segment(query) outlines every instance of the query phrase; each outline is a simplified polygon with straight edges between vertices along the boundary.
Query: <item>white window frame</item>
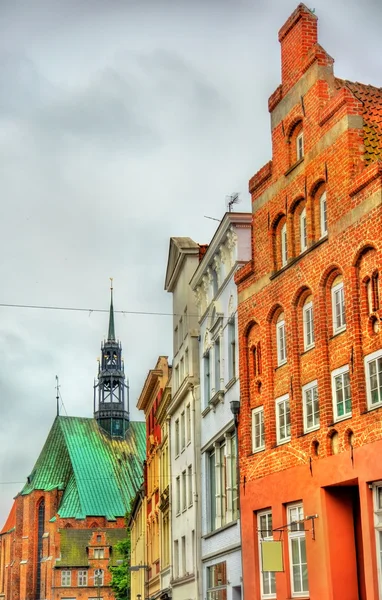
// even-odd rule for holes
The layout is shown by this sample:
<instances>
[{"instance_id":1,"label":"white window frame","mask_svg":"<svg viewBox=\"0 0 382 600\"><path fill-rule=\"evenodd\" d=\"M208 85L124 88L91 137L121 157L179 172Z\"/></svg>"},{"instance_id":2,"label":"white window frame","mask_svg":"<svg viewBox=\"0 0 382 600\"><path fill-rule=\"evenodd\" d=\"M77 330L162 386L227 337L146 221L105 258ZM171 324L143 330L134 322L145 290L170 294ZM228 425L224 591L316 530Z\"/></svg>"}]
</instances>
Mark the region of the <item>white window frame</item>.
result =
<instances>
[{"instance_id":1,"label":"white window frame","mask_svg":"<svg viewBox=\"0 0 382 600\"><path fill-rule=\"evenodd\" d=\"M364 361L365 373L366 385L367 399L368 409L370 410L382 407L382 372L378 372L378 359L382 359L382 349L380 349L364 357ZM370 363L377 362L377 368L374 377L376 377L377 383L377 393L380 401L373 403L372 400L372 393L370 377Z\"/></svg>"},{"instance_id":2,"label":"white window frame","mask_svg":"<svg viewBox=\"0 0 382 600\"><path fill-rule=\"evenodd\" d=\"M300 248L301 252L304 252L307 248L307 226L306 213L306 209L305 206L300 215Z\"/></svg>"},{"instance_id":3,"label":"white window frame","mask_svg":"<svg viewBox=\"0 0 382 600\"><path fill-rule=\"evenodd\" d=\"M258 545L259 543L259 569L260 571L259 576L260 582L261 600L276 598L276 592L266 593L264 591L264 580L268 578L268 583L271 588L272 586L272 578L275 586L275 573L271 572L262 572L262 562L261 541L273 541L272 522L272 511L269 509L257 513ZM261 528L261 518L266 516L267 524L267 529L265 533Z\"/></svg>"},{"instance_id":4,"label":"white window frame","mask_svg":"<svg viewBox=\"0 0 382 600\"><path fill-rule=\"evenodd\" d=\"M302 387L303 405L304 427L304 432L308 432L316 430L320 428L320 415L319 411L318 388L318 384L317 380L315 380L310 382ZM317 393L318 407L318 418L316 417L312 405L313 421L313 425L308 426L308 406L307 397L310 393L314 394L315 389ZM312 404L314 402L312 398Z\"/></svg>"},{"instance_id":5,"label":"white window frame","mask_svg":"<svg viewBox=\"0 0 382 600\"><path fill-rule=\"evenodd\" d=\"M104 548L95 548L94 551L94 558L97 559L104 559Z\"/></svg>"},{"instance_id":6,"label":"white window frame","mask_svg":"<svg viewBox=\"0 0 382 600\"><path fill-rule=\"evenodd\" d=\"M280 232L281 244L281 261L282 267L286 266L288 261L288 257L287 238L287 226L286 221L281 228Z\"/></svg>"},{"instance_id":7,"label":"white window frame","mask_svg":"<svg viewBox=\"0 0 382 600\"><path fill-rule=\"evenodd\" d=\"M327 224L327 200L326 191L325 191L321 194L319 202L320 206L320 234L321 238L325 237L328 233Z\"/></svg>"},{"instance_id":8,"label":"white window frame","mask_svg":"<svg viewBox=\"0 0 382 600\"><path fill-rule=\"evenodd\" d=\"M277 446L288 442L291 440L291 422L290 415L289 394L286 394L276 399L276 430ZM281 438L280 416L280 408L283 404L284 416L284 421L283 429L285 429L285 435ZM289 424L285 418L288 413L289 415ZM289 436L288 433L288 426L289 428Z\"/></svg>"},{"instance_id":9,"label":"white window frame","mask_svg":"<svg viewBox=\"0 0 382 600\"><path fill-rule=\"evenodd\" d=\"M285 318L276 323L276 334L277 356L277 362L278 366L281 366L287 362L287 352L286 339ZM283 340L283 345L282 343Z\"/></svg>"},{"instance_id":10,"label":"white window frame","mask_svg":"<svg viewBox=\"0 0 382 600\"><path fill-rule=\"evenodd\" d=\"M340 333L346 329L346 309L345 304L344 283L345 282L341 281L335 285L331 289L332 310L333 328L333 334ZM340 309L340 325L337 324L337 300L336 302L338 292L341 296Z\"/></svg>"},{"instance_id":11,"label":"white window frame","mask_svg":"<svg viewBox=\"0 0 382 600\"><path fill-rule=\"evenodd\" d=\"M260 406L252 410L252 451L253 453L261 451L265 449L265 443L264 420L264 407Z\"/></svg>"},{"instance_id":12,"label":"white window frame","mask_svg":"<svg viewBox=\"0 0 382 600\"><path fill-rule=\"evenodd\" d=\"M296 157L297 161L298 161L304 157L304 134L303 129L296 137Z\"/></svg>"},{"instance_id":13,"label":"white window frame","mask_svg":"<svg viewBox=\"0 0 382 600\"><path fill-rule=\"evenodd\" d=\"M61 571L61 586L64 587L71 587L71 584L72 574L71 570L66 569Z\"/></svg>"},{"instance_id":14,"label":"white window frame","mask_svg":"<svg viewBox=\"0 0 382 600\"><path fill-rule=\"evenodd\" d=\"M314 319L313 302L309 301L304 304L303 309L303 332L304 346L304 350L309 350L315 346L314 331ZM308 326L310 323L310 329Z\"/></svg>"},{"instance_id":15,"label":"white window frame","mask_svg":"<svg viewBox=\"0 0 382 600\"><path fill-rule=\"evenodd\" d=\"M78 579L78 587L84 587L88 585L88 571L86 570L79 570L77 575Z\"/></svg>"},{"instance_id":16,"label":"white window frame","mask_svg":"<svg viewBox=\"0 0 382 600\"><path fill-rule=\"evenodd\" d=\"M193 504L193 489L192 470L192 465L189 465L187 469L188 487L187 495L188 499L188 507L191 507Z\"/></svg>"},{"instance_id":17,"label":"white window frame","mask_svg":"<svg viewBox=\"0 0 382 600\"><path fill-rule=\"evenodd\" d=\"M179 516L181 512L181 492L180 487L181 485L180 480L180 476L177 476L176 479L176 516Z\"/></svg>"},{"instance_id":18,"label":"white window frame","mask_svg":"<svg viewBox=\"0 0 382 600\"><path fill-rule=\"evenodd\" d=\"M351 385L350 378L349 365L345 365L332 371L331 375L332 387L333 413L334 421L337 422L352 417L352 408ZM340 377L343 385L343 377L346 373L349 378L350 402L351 407L350 411L345 413L345 411L343 415L338 415L338 407L336 393L336 379ZM342 385L342 393L344 388ZM344 404L347 400L343 400Z\"/></svg>"},{"instance_id":19,"label":"white window frame","mask_svg":"<svg viewBox=\"0 0 382 600\"><path fill-rule=\"evenodd\" d=\"M292 549L292 541L298 539L299 540L299 551L301 542L304 539L305 547L305 556L306 554L306 545L305 526L305 522L294 524L296 525L291 525L292 521L298 521L292 517L292 511L298 510L299 514L300 520L304 519L303 507L303 503L296 503L287 506L287 520L289 525L288 530L288 544L290 568L290 578L292 597L309 597L309 585L307 590L297 591L294 588L293 567L292 558L293 554ZM300 562L300 570L303 563Z\"/></svg>"},{"instance_id":20,"label":"white window frame","mask_svg":"<svg viewBox=\"0 0 382 600\"><path fill-rule=\"evenodd\" d=\"M188 509L187 508L187 470L183 470L185 471L182 471L182 512L183 512Z\"/></svg>"}]
</instances>

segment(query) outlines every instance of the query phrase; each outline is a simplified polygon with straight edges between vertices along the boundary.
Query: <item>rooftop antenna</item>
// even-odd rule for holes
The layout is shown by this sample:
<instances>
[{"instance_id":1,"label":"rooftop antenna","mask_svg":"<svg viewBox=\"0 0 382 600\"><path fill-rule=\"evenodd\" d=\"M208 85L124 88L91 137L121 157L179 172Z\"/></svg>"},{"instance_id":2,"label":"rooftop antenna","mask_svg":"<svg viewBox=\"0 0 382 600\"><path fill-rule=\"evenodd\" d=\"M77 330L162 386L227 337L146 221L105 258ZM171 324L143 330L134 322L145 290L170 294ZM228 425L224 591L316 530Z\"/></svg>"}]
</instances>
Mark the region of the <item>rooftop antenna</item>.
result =
<instances>
[{"instance_id":1,"label":"rooftop antenna","mask_svg":"<svg viewBox=\"0 0 382 600\"><path fill-rule=\"evenodd\" d=\"M220 223L220 219L204 215L204 218L210 219L215 221L219 221Z\"/></svg>"},{"instance_id":2,"label":"rooftop antenna","mask_svg":"<svg viewBox=\"0 0 382 600\"><path fill-rule=\"evenodd\" d=\"M240 202L239 193L234 193L229 196L226 197L228 212L232 212L233 208L234 205L239 203Z\"/></svg>"},{"instance_id":3,"label":"rooftop antenna","mask_svg":"<svg viewBox=\"0 0 382 600\"><path fill-rule=\"evenodd\" d=\"M57 416L59 416L59 381L57 374L55 377L56 381L56 394L57 412Z\"/></svg>"}]
</instances>

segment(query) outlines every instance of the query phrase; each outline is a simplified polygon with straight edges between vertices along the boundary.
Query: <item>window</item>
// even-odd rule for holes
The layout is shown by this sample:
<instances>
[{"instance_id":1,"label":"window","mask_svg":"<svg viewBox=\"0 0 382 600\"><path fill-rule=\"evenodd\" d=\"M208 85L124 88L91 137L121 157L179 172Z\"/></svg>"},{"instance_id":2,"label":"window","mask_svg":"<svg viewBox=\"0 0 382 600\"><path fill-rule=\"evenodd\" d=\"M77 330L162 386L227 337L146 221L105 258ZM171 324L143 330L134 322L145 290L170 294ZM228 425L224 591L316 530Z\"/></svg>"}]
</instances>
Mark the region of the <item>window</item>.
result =
<instances>
[{"instance_id":1,"label":"window","mask_svg":"<svg viewBox=\"0 0 382 600\"><path fill-rule=\"evenodd\" d=\"M317 381L313 381L303 386L302 390L303 398L304 426L304 431L306 432L317 429L319 428L320 424L319 404L318 399L318 386Z\"/></svg>"},{"instance_id":2,"label":"window","mask_svg":"<svg viewBox=\"0 0 382 600\"><path fill-rule=\"evenodd\" d=\"M261 541L273 541L272 520L272 511L265 511L257 514L257 522L259 538L259 548L260 562L261 560ZM261 564L260 566L261 597L262 598L267 599L276 597L276 580L274 572L263 572Z\"/></svg>"},{"instance_id":3,"label":"window","mask_svg":"<svg viewBox=\"0 0 382 600\"><path fill-rule=\"evenodd\" d=\"M175 540L174 543L174 577L175 579L179 577L179 544L178 540Z\"/></svg>"},{"instance_id":4,"label":"window","mask_svg":"<svg viewBox=\"0 0 382 600\"><path fill-rule=\"evenodd\" d=\"M284 395L276 400L276 426L277 444L281 444L286 442L290 440L291 436L290 416L289 395Z\"/></svg>"},{"instance_id":5,"label":"window","mask_svg":"<svg viewBox=\"0 0 382 600\"><path fill-rule=\"evenodd\" d=\"M210 354L208 350L203 357L204 375L204 390L205 402L205 406L207 406L210 399Z\"/></svg>"},{"instance_id":6,"label":"window","mask_svg":"<svg viewBox=\"0 0 382 600\"><path fill-rule=\"evenodd\" d=\"M78 573L78 586L87 586L88 582L88 575L87 570L79 570Z\"/></svg>"},{"instance_id":7,"label":"window","mask_svg":"<svg viewBox=\"0 0 382 600\"><path fill-rule=\"evenodd\" d=\"M192 471L192 467L193 466L189 465L187 470L188 486L188 506L192 506L193 502L193 488Z\"/></svg>"},{"instance_id":8,"label":"window","mask_svg":"<svg viewBox=\"0 0 382 600\"><path fill-rule=\"evenodd\" d=\"M236 375L236 343L235 326L235 322L232 318L228 323L228 380L231 381Z\"/></svg>"},{"instance_id":9,"label":"window","mask_svg":"<svg viewBox=\"0 0 382 600\"><path fill-rule=\"evenodd\" d=\"M176 391L179 387L180 382L179 375L179 366L178 364L175 368L174 379L175 389Z\"/></svg>"},{"instance_id":10,"label":"window","mask_svg":"<svg viewBox=\"0 0 382 600\"><path fill-rule=\"evenodd\" d=\"M174 355L176 354L178 350L179 344L178 326L176 326L174 330Z\"/></svg>"},{"instance_id":11,"label":"window","mask_svg":"<svg viewBox=\"0 0 382 600\"><path fill-rule=\"evenodd\" d=\"M182 316L179 321L179 346L181 346L183 342L183 323Z\"/></svg>"},{"instance_id":12,"label":"window","mask_svg":"<svg viewBox=\"0 0 382 600\"><path fill-rule=\"evenodd\" d=\"M186 407L186 438L187 444L191 442L191 408L189 403Z\"/></svg>"},{"instance_id":13,"label":"window","mask_svg":"<svg viewBox=\"0 0 382 600\"><path fill-rule=\"evenodd\" d=\"M337 421L351 416L352 412L351 401L351 394L349 372L348 364L332 372L332 384L333 404L334 420Z\"/></svg>"},{"instance_id":14,"label":"window","mask_svg":"<svg viewBox=\"0 0 382 600\"><path fill-rule=\"evenodd\" d=\"M179 475L176 479L176 515L179 515L180 513L180 479Z\"/></svg>"},{"instance_id":15,"label":"window","mask_svg":"<svg viewBox=\"0 0 382 600\"><path fill-rule=\"evenodd\" d=\"M180 360L179 365L179 381L180 385L181 385L184 379L185 372L184 365L184 358L183 356Z\"/></svg>"},{"instance_id":16,"label":"window","mask_svg":"<svg viewBox=\"0 0 382 600\"><path fill-rule=\"evenodd\" d=\"M226 562L221 562L207 568L207 600L227 600L227 585Z\"/></svg>"},{"instance_id":17,"label":"window","mask_svg":"<svg viewBox=\"0 0 382 600\"><path fill-rule=\"evenodd\" d=\"M187 508L187 474L185 469L182 473L182 511L186 510Z\"/></svg>"},{"instance_id":18,"label":"window","mask_svg":"<svg viewBox=\"0 0 382 600\"><path fill-rule=\"evenodd\" d=\"M374 500L374 515L375 529L376 541L377 561L377 565L379 585L379 598L382 598L382 482L380 481L373 484Z\"/></svg>"},{"instance_id":19,"label":"window","mask_svg":"<svg viewBox=\"0 0 382 600\"><path fill-rule=\"evenodd\" d=\"M315 342L314 339L314 331L313 308L313 304L312 300L308 299L305 303L303 307L303 322L304 344L304 349L307 350L313 347Z\"/></svg>"},{"instance_id":20,"label":"window","mask_svg":"<svg viewBox=\"0 0 382 600\"><path fill-rule=\"evenodd\" d=\"M95 548L94 551L94 558L97 559L103 559L104 557L104 549L102 548Z\"/></svg>"},{"instance_id":21,"label":"window","mask_svg":"<svg viewBox=\"0 0 382 600\"><path fill-rule=\"evenodd\" d=\"M344 287L342 279L340 282L336 283L332 286L332 302L333 324L333 334L338 333L344 330L346 327L345 303L344 296Z\"/></svg>"},{"instance_id":22,"label":"window","mask_svg":"<svg viewBox=\"0 0 382 600\"><path fill-rule=\"evenodd\" d=\"M301 252L305 251L307 248L307 232L306 213L306 209L304 208L301 213L300 216L300 248Z\"/></svg>"},{"instance_id":23,"label":"window","mask_svg":"<svg viewBox=\"0 0 382 600\"><path fill-rule=\"evenodd\" d=\"M303 131L302 131L297 135L296 140L296 153L297 161L303 158L304 154L304 142Z\"/></svg>"},{"instance_id":24,"label":"window","mask_svg":"<svg viewBox=\"0 0 382 600\"><path fill-rule=\"evenodd\" d=\"M184 312L183 318L184 332L184 338L186 338L188 331L188 318L187 307L185 307Z\"/></svg>"},{"instance_id":25,"label":"window","mask_svg":"<svg viewBox=\"0 0 382 600\"><path fill-rule=\"evenodd\" d=\"M175 422L175 456L178 456L180 452L180 437L179 424L179 420L178 418Z\"/></svg>"},{"instance_id":26,"label":"window","mask_svg":"<svg viewBox=\"0 0 382 600\"><path fill-rule=\"evenodd\" d=\"M377 407L382 405L382 349L365 357L365 370L366 384L368 407L370 408Z\"/></svg>"},{"instance_id":27,"label":"window","mask_svg":"<svg viewBox=\"0 0 382 600\"><path fill-rule=\"evenodd\" d=\"M327 227L327 208L326 191L324 191L321 196L320 199L320 229L321 237L322 237L326 236L328 232Z\"/></svg>"},{"instance_id":28,"label":"window","mask_svg":"<svg viewBox=\"0 0 382 600\"><path fill-rule=\"evenodd\" d=\"M256 452L265 449L264 426L264 410L263 406L252 410L252 452Z\"/></svg>"},{"instance_id":29,"label":"window","mask_svg":"<svg viewBox=\"0 0 382 600\"><path fill-rule=\"evenodd\" d=\"M187 377L189 374L189 351L187 347L185 350L184 360L185 368L185 376Z\"/></svg>"},{"instance_id":30,"label":"window","mask_svg":"<svg viewBox=\"0 0 382 600\"><path fill-rule=\"evenodd\" d=\"M225 439L215 444L214 449L210 451L208 455L209 484L210 522L210 530L213 531L236 519L238 515L238 499L237 470L237 452L236 435L231 433L225 434Z\"/></svg>"},{"instance_id":31,"label":"window","mask_svg":"<svg viewBox=\"0 0 382 600\"><path fill-rule=\"evenodd\" d=\"M288 521L289 525L288 538L291 576L291 582L292 596L295 597L307 595L308 589L308 577L306 553L305 528L303 509L303 504L296 504L288 507Z\"/></svg>"},{"instance_id":32,"label":"window","mask_svg":"<svg viewBox=\"0 0 382 600\"><path fill-rule=\"evenodd\" d=\"M183 535L181 539L182 553L182 575L185 575L187 571L186 566L186 537L184 536Z\"/></svg>"},{"instance_id":33,"label":"window","mask_svg":"<svg viewBox=\"0 0 382 600\"><path fill-rule=\"evenodd\" d=\"M180 443L181 450L182 452L185 448L186 443L185 420L185 414L184 410L181 414L180 421L180 434L181 438Z\"/></svg>"},{"instance_id":34,"label":"window","mask_svg":"<svg viewBox=\"0 0 382 600\"><path fill-rule=\"evenodd\" d=\"M64 587L71 586L71 571L69 570L63 570L61 573L61 586L66 586Z\"/></svg>"},{"instance_id":35,"label":"window","mask_svg":"<svg viewBox=\"0 0 382 600\"><path fill-rule=\"evenodd\" d=\"M276 326L277 348L277 361L278 367L286 363L287 359L286 341L284 313L281 313L277 320Z\"/></svg>"},{"instance_id":36,"label":"window","mask_svg":"<svg viewBox=\"0 0 382 600\"><path fill-rule=\"evenodd\" d=\"M286 265L288 257L287 252L287 227L285 222L281 229L280 233L281 237L281 263L282 267Z\"/></svg>"},{"instance_id":37,"label":"window","mask_svg":"<svg viewBox=\"0 0 382 600\"><path fill-rule=\"evenodd\" d=\"M220 381L220 340L218 337L215 341L214 347L215 369L215 392L220 391L220 386L221 388Z\"/></svg>"}]
</instances>

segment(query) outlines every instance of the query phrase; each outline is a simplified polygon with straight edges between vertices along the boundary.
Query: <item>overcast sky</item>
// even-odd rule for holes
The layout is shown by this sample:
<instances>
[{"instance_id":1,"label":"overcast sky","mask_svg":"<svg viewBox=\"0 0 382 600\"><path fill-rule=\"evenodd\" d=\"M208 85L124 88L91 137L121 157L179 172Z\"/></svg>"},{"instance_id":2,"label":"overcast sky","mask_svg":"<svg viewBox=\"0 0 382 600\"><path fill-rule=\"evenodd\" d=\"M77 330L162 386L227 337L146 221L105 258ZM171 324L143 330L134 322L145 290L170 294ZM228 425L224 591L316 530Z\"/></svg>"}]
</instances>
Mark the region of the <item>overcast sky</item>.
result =
<instances>
[{"instance_id":1,"label":"overcast sky","mask_svg":"<svg viewBox=\"0 0 382 600\"><path fill-rule=\"evenodd\" d=\"M248 180L270 157L268 98L280 82L280 56L277 32L298 3L290 0L51 0L0 1L0 238L2 247L0 303L30 304L98 309L109 308L109 277L114 276L115 309L128 311L171 312L171 296L163 291L169 236L188 236L203 244L210 240L218 223L203 216L223 217L227 194L240 191L242 211L249 210ZM93 384L101 340L107 331L107 314L0 308L0 527L39 454L55 416L55 375L59 376L63 401L68 415L92 416ZM335 60L335 73L341 77L382 86L382 39L380 30L382 3L378 0L315 0L314 7L319 20L319 41ZM134 407L148 371L161 353L172 357L171 317L148 315L116 315L116 331L123 344L126 369L130 379L130 403L134 419L140 416Z\"/></svg>"}]
</instances>

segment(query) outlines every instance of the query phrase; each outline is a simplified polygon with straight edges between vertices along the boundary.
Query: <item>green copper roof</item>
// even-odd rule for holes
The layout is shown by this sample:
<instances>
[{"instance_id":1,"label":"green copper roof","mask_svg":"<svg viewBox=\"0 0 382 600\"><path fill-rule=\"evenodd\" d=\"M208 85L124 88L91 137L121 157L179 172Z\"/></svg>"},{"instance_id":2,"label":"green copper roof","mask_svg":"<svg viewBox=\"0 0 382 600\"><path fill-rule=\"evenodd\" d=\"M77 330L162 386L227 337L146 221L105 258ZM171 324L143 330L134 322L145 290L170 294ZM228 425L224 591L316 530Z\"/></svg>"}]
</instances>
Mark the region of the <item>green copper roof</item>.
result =
<instances>
[{"instance_id":1,"label":"green copper roof","mask_svg":"<svg viewBox=\"0 0 382 600\"><path fill-rule=\"evenodd\" d=\"M110 307L109 320L108 337L108 341L115 341L115 330L114 319L113 298L113 288L111 288L111 300Z\"/></svg>"},{"instance_id":2,"label":"green copper roof","mask_svg":"<svg viewBox=\"0 0 382 600\"><path fill-rule=\"evenodd\" d=\"M56 561L56 567L89 567L89 562L87 548L90 544L93 530L87 529L61 529L59 533L61 538L60 542L61 560ZM116 548L114 547L116 543L126 538L126 530L122 529L102 529L106 534L106 545L113 547L110 563L111 566L115 565L117 560L122 558Z\"/></svg>"},{"instance_id":3,"label":"green copper roof","mask_svg":"<svg viewBox=\"0 0 382 600\"><path fill-rule=\"evenodd\" d=\"M125 438L112 438L100 428L94 419L86 418L57 416L42 451L28 480L21 493L25 495L35 490L47 491L57 488L64 491L58 510L59 517L83 519L87 516L104 516L111 521L119 516L124 516L130 506L130 502L142 482L142 467L145 455L145 422L130 422Z\"/></svg>"}]
</instances>

